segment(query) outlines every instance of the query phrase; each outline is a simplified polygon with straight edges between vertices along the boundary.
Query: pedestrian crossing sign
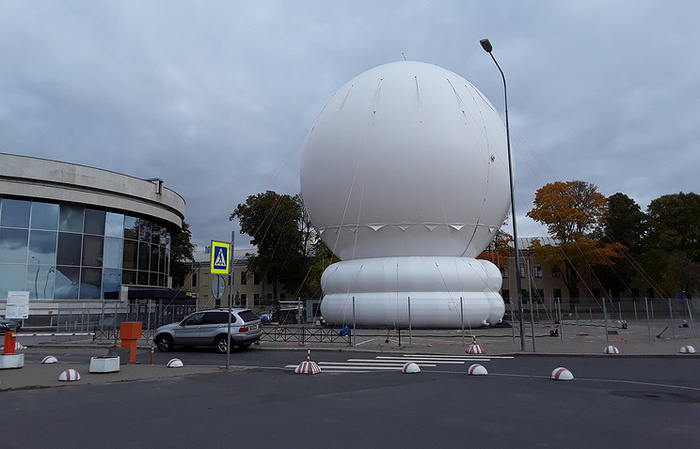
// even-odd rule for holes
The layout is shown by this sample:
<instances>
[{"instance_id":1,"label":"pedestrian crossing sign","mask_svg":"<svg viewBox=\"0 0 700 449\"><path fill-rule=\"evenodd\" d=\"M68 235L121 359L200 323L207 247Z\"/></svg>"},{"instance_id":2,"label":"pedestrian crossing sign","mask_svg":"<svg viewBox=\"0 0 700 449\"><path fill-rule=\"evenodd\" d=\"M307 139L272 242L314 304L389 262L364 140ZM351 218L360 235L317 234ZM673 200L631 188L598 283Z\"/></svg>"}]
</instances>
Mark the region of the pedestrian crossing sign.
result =
<instances>
[{"instance_id":1,"label":"pedestrian crossing sign","mask_svg":"<svg viewBox=\"0 0 700 449\"><path fill-rule=\"evenodd\" d=\"M211 250L211 274L229 274L229 261L230 243L212 241Z\"/></svg>"}]
</instances>

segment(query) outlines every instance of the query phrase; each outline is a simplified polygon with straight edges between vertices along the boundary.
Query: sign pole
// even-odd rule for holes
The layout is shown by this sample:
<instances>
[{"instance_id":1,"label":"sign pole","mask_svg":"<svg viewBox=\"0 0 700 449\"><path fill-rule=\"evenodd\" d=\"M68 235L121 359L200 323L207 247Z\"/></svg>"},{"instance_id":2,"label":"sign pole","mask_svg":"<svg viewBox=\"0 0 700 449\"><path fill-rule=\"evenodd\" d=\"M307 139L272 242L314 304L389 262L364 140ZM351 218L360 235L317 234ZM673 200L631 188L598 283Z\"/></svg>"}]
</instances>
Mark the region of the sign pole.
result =
<instances>
[{"instance_id":1,"label":"sign pole","mask_svg":"<svg viewBox=\"0 0 700 449\"><path fill-rule=\"evenodd\" d=\"M226 369L228 370L230 363L231 341L231 318L232 310L233 274L232 263L233 265L233 253L234 231L231 231L231 240L229 248L229 260L227 265L228 271L229 290L228 297L228 310L227 351Z\"/></svg>"}]
</instances>

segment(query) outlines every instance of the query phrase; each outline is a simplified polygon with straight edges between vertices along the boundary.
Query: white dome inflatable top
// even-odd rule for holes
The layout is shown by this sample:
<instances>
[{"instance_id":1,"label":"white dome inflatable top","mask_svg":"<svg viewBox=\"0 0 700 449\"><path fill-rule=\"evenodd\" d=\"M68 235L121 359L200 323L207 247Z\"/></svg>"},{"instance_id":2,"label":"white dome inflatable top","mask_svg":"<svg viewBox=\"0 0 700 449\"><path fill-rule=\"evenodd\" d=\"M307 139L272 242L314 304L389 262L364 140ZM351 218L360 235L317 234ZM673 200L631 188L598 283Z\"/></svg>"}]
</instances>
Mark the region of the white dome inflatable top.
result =
<instances>
[{"instance_id":1,"label":"white dome inflatable top","mask_svg":"<svg viewBox=\"0 0 700 449\"><path fill-rule=\"evenodd\" d=\"M506 136L503 122L489 101L469 82L449 70L421 62L403 61L378 66L361 74L339 89L319 115L306 137L301 163L301 190L310 218L329 248L343 260L373 257L414 256L434 256L475 257L486 247L504 221L510 203Z\"/></svg>"}]
</instances>

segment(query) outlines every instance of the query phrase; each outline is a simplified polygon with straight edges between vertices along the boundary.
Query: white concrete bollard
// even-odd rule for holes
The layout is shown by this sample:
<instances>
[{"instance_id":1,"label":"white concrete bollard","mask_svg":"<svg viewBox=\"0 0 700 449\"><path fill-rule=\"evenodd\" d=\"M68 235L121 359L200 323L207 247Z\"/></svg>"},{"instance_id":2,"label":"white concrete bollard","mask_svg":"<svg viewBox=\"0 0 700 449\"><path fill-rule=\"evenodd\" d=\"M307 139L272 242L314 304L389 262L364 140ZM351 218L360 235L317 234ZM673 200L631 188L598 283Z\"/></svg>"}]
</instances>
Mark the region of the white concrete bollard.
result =
<instances>
[{"instance_id":1,"label":"white concrete bollard","mask_svg":"<svg viewBox=\"0 0 700 449\"><path fill-rule=\"evenodd\" d=\"M485 367L480 364L473 364L469 367L468 371L468 375L480 376L484 376L488 374L488 373Z\"/></svg>"},{"instance_id":2,"label":"white concrete bollard","mask_svg":"<svg viewBox=\"0 0 700 449\"><path fill-rule=\"evenodd\" d=\"M557 367L551 374L550 379L555 380L566 381L570 381L574 379L573 374L567 369L563 367Z\"/></svg>"},{"instance_id":3,"label":"white concrete bollard","mask_svg":"<svg viewBox=\"0 0 700 449\"><path fill-rule=\"evenodd\" d=\"M402 373L409 374L413 374L420 373L421 369L420 369L419 365L414 362L407 362L402 368Z\"/></svg>"},{"instance_id":4,"label":"white concrete bollard","mask_svg":"<svg viewBox=\"0 0 700 449\"><path fill-rule=\"evenodd\" d=\"M177 368L182 367L184 366L183 362L179 359L178 358L174 358L170 360L169 360L166 365L169 368Z\"/></svg>"},{"instance_id":5,"label":"white concrete bollard","mask_svg":"<svg viewBox=\"0 0 700 449\"><path fill-rule=\"evenodd\" d=\"M74 369L67 369L61 373L59 377L59 381L66 381L68 382L79 381L81 377L80 376L79 372Z\"/></svg>"}]
</instances>

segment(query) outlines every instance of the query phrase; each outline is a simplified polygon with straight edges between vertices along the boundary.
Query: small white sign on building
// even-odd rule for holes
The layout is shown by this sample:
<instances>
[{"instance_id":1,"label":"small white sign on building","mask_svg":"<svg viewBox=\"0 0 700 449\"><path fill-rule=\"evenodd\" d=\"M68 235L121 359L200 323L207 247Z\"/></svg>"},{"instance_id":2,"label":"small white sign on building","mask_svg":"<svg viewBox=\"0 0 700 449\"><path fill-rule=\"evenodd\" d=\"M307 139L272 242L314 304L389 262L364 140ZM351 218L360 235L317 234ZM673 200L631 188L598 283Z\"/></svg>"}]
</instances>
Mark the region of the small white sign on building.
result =
<instances>
[{"instance_id":1,"label":"small white sign on building","mask_svg":"<svg viewBox=\"0 0 700 449\"><path fill-rule=\"evenodd\" d=\"M29 316L29 291L8 291L5 318L12 319L27 319Z\"/></svg>"}]
</instances>

